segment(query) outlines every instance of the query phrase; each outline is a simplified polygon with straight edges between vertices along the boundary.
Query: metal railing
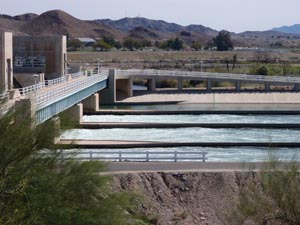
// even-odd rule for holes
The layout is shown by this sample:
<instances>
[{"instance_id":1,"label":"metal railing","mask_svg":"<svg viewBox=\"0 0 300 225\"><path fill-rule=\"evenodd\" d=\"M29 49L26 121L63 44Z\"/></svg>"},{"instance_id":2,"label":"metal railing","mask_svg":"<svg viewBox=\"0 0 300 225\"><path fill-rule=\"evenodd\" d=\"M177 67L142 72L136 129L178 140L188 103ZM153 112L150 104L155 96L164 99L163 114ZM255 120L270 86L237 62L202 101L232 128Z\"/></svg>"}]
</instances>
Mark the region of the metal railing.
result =
<instances>
[{"instance_id":1,"label":"metal railing","mask_svg":"<svg viewBox=\"0 0 300 225\"><path fill-rule=\"evenodd\" d=\"M46 86L51 86L55 85L60 84L67 81L67 77L65 76L63 76L58 78L50 80L45 80L45 82L44 82Z\"/></svg>"},{"instance_id":2,"label":"metal railing","mask_svg":"<svg viewBox=\"0 0 300 225\"><path fill-rule=\"evenodd\" d=\"M116 70L116 75L119 76L137 76L135 77L142 76L172 77L179 78L179 77L186 78L208 79L225 80L234 80L248 82L246 81L268 82L273 83L271 82L278 83L300 83L300 77L273 76L255 75L242 74L222 73L218 73L196 72L182 71L160 70L143 70L131 69L129 70Z\"/></svg>"},{"instance_id":3,"label":"metal railing","mask_svg":"<svg viewBox=\"0 0 300 225\"><path fill-rule=\"evenodd\" d=\"M107 79L108 75L108 71L99 71L99 74L88 76L84 79L77 80L69 83L66 83L65 85L55 89L51 89L51 91L46 92L42 93L38 93L36 97L36 103L37 109L39 109L47 105L52 103L52 102L77 92L103 80Z\"/></svg>"},{"instance_id":4,"label":"metal railing","mask_svg":"<svg viewBox=\"0 0 300 225\"><path fill-rule=\"evenodd\" d=\"M21 95L21 96L25 96L29 94L33 93L44 88L45 87L45 83L44 82L40 82L42 83L39 83L35 85L30 86L22 88L19 89L19 91Z\"/></svg>"},{"instance_id":5,"label":"metal railing","mask_svg":"<svg viewBox=\"0 0 300 225\"><path fill-rule=\"evenodd\" d=\"M8 98L8 92L3 92L5 93L0 93L0 100L6 100L4 99Z\"/></svg>"},{"instance_id":6,"label":"metal railing","mask_svg":"<svg viewBox=\"0 0 300 225\"><path fill-rule=\"evenodd\" d=\"M207 152L180 152L176 151L170 152L153 152L147 151L135 152L137 151L131 152L127 152L117 151L113 152L105 151L88 151L80 152L76 154L73 152L69 152L61 151L61 160L86 160L93 161L91 160L108 161L116 161L120 162L124 161L128 162L129 161L142 161L146 162L155 161L171 161L175 162L182 161L197 161L206 162L207 158Z\"/></svg>"},{"instance_id":7,"label":"metal railing","mask_svg":"<svg viewBox=\"0 0 300 225\"><path fill-rule=\"evenodd\" d=\"M68 81L67 76L61 76L61 77L54 79L50 80L46 80L43 82L39 82L38 84L29 86L28 87L20 88L19 91L21 95L21 96L25 96L31 94L36 91L40 90L47 86L48 87L56 85L67 82ZM85 75L84 72L77 72L79 73L71 74L69 75L73 78L72 79L81 77Z\"/></svg>"}]
</instances>

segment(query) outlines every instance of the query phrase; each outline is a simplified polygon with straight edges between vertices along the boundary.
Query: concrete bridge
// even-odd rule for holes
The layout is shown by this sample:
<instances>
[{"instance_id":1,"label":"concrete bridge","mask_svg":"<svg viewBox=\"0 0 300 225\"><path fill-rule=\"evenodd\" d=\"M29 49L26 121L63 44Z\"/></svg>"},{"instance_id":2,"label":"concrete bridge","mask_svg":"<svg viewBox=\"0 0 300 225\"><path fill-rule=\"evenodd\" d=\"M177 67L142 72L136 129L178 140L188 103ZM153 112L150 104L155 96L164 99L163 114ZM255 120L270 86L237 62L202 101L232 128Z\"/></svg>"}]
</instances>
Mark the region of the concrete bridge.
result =
<instances>
[{"instance_id":1,"label":"concrete bridge","mask_svg":"<svg viewBox=\"0 0 300 225\"><path fill-rule=\"evenodd\" d=\"M70 74L51 80L47 80L31 86L19 89L20 97L16 98L16 108L27 105L28 113L35 113L37 125L45 121L66 110L70 110L70 114L76 121L80 122L83 110L95 112L99 109L99 103L112 104L116 102L116 97L118 90L124 93L128 96L132 96L133 88L133 79L138 78L147 80L148 88L149 91L156 91L156 79L176 79L178 82L178 90L182 92L184 80L205 80L207 83L207 90L211 92L211 81L224 81L235 82L236 87L236 91L240 91L241 83L257 83L265 85L265 91L270 91L270 86L275 85L292 86L294 91L299 92L300 78L296 77L267 76L238 74L225 74L197 72L158 70L122 70L108 69L106 70L100 70ZM4 92L2 96L8 96Z\"/></svg>"}]
</instances>

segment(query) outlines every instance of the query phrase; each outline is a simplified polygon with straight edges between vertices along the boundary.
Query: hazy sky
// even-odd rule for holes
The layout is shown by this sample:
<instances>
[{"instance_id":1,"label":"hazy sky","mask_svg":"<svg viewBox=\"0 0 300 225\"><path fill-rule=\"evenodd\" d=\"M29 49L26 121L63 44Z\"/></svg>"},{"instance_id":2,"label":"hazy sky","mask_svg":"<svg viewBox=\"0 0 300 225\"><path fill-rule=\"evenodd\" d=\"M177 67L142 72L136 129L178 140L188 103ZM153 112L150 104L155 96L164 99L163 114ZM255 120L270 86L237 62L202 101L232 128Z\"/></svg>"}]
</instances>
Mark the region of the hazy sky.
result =
<instances>
[{"instance_id":1,"label":"hazy sky","mask_svg":"<svg viewBox=\"0 0 300 225\"><path fill-rule=\"evenodd\" d=\"M174 22L182 25L197 24L201 24L218 30L225 29L230 31L239 32L250 30L265 30L284 25L292 25L300 22L300 0L179 0L104 0L10 0L0 0L1 6L0 14L17 15L30 12L39 14L46 11L54 9L60 9L65 11L80 19L100 19L104 18L117 19L125 17L134 17L139 16L151 19L161 19L170 22Z\"/></svg>"}]
</instances>

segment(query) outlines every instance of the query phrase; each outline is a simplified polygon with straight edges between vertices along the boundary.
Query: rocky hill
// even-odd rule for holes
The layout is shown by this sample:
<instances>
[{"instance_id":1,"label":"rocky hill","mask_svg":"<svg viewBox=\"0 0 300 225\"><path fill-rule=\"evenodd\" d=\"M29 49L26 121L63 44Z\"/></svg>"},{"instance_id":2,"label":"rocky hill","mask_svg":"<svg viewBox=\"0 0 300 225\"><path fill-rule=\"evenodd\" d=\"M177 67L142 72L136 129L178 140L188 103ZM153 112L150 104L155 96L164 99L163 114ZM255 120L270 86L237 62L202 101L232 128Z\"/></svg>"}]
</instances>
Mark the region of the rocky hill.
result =
<instances>
[{"instance_id":1,"label":"rocky hill","mask_svg":"<svg viewBox=\"0 0 300 225\"><path fill-rule=\"evenodd\" d=\"M292 34L296 34L300 35L300 24L294 24L296 25L288 26L284 26L276 28L273 28L272 31L277 31L283 33Z\"/></svg>"},{"instance_id":2,"label":"rocky hill","mask_svg":"<svg viewBox=\"0 0 300 225\"><path fill-rule=\"evenodd\" d=\"M133 18L124 18L116 21L108 19L101 20L87 21L76 18L61 10L52 10L38 15L31 13L15 16L0 14L0 31L9 31L15 34L20 35L66 35L70 38L88 37L91 38L112 37L122 42L125 38L146 39L152 41L160 41L178 37L183 40L187 44L191 44L194 42L199 42L205 45L209 41L217 35L218 31L202 25L194 25L184 26L174 23L170 23L160 20L153 20L139 17ZM269 47L273 45L277 45L287 47L300 47L300 34L297 34L298 25L294 25L288 29L283 29L262 32L254 31L244 32L239 34L231 33L232 38L235 46L252 47ZM293 32L292 34L284 32Z\"/></svg>"},{"instance_id":3,"label":"rocky hill","mask_svg":"<svg viewBox=\"0 0 300 225\"><path fill-rule=\"evenodd\" d=\"M112 28L102 24L91 21L86 21L78 19L61 10L51 10L53 11L48 11L40 15L30 14L26 14L13 17L5 15L0 15L0 30L5 31L11 31L16 34L33 35L66 35L71 38L86 37L97 38L105 36L110 36L114 37L118 39L122 39L124 35L120 32Z\"/></svg>"}]
</instances>

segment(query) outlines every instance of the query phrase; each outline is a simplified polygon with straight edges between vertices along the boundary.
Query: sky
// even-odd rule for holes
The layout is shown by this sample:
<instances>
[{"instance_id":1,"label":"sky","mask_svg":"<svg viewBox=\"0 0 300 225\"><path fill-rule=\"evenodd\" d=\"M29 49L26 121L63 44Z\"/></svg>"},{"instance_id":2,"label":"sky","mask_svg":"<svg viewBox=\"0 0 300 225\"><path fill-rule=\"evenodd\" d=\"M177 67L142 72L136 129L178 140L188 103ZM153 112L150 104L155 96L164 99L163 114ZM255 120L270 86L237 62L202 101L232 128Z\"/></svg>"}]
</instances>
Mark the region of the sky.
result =
<instances>
[{"instance_id":1,"label":"sky","mask_svg":"<svg viewBox=\"0 0 300 225\"><path fill-rule=\"evenodd\" d=\"M241 32L251 30L260 31L286 25L300 24L300 15L299 11L300 5L300 0L179 0L105 0L12 0L0 0L1 9L0 14L17 15L27 13L33 13L40 14L46 11L56 9L60 9L80 19L88 20L109 18L110 19L120 19L126 17L145 17L151 19L158 19L176 23L181 25L200 24L218 30L226 30L234 32Z\"/></svg>"}]
</instances>

